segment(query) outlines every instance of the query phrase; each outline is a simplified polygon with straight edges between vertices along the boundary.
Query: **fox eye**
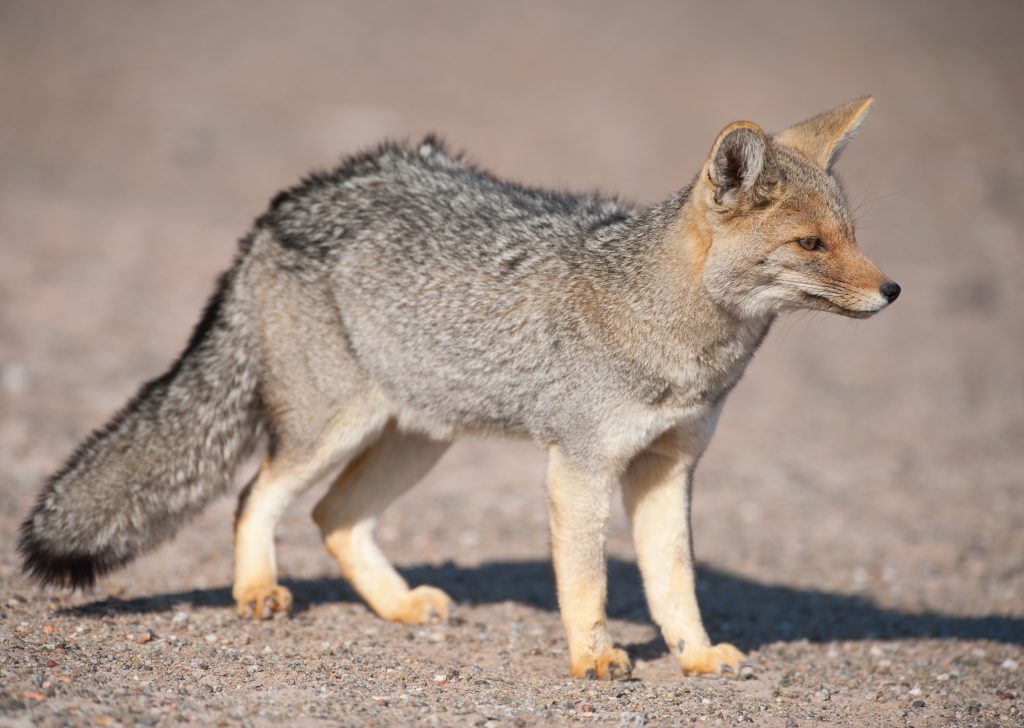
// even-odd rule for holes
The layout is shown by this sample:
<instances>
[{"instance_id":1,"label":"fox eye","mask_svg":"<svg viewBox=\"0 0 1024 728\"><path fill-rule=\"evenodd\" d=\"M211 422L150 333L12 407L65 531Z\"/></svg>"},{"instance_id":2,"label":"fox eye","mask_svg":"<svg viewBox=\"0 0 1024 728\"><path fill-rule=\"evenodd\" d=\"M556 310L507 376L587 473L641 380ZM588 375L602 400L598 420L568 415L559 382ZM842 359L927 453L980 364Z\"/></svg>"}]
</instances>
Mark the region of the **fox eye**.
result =
<instances>
[{"instance_id":1,"label":"fox eye","mask_svg":"<svg viewBox=\"0 0 1024 728\"><path fill-rule=\"evenodd\" d=\"M811 251L824 251L825 247L818 237L806 237L798 240L797 242L804 250Z\"/></svg>"}]
</instances>

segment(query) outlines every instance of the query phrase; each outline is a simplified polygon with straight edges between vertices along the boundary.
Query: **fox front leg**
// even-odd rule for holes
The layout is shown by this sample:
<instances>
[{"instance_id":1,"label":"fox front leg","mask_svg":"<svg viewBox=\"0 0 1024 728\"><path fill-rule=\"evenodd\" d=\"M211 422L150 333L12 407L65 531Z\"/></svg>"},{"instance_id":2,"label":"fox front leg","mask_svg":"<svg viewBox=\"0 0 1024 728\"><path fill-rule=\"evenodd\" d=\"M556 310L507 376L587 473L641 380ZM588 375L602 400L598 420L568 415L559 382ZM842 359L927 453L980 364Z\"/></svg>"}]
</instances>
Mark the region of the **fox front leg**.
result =
<instances>
[{"instance_id":1,"label":"fox front leg","mask_svg":"<svg viewBox=\"0 0 1024 728\"><path fill-rule=\"evenodd\" d=\"M726 643L712 644L703 625L696 596L694 565L690 527L690 495L693 469L711 433L704 428L672 432L632 462L623 479L623 498L629 516L650 611L684 674L714 674L737 675L744 656L735 646Z\"/></svg>"},{"instance_id":2,"label":"fox front leg","mask_svg":"<svg viewBox=\"0 0 1024 728\"><path fill-rule=\"evenodd\" d=\"M626 652L613 646L606 632L605 602L607 591L605 552L606 531L614 477L607 473L593 472L570 461L558 447L551 447L547 487L549 500L552 550L560 610L567 633L572 676L581 678L600 679L628 678L631 673L631 665Z\"/></svg>"}]
</instances>

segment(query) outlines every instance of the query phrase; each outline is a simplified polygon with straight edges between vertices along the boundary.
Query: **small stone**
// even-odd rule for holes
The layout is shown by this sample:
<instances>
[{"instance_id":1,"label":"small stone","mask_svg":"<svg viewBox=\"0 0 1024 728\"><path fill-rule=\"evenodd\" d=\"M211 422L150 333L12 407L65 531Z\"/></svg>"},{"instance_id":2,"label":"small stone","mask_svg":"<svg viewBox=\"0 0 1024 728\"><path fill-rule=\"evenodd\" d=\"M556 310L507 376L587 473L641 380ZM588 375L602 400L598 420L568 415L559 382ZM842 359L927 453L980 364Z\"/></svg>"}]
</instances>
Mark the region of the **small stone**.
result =
<instances>
[{"instance_id":1,"label":"small stone","mask_svg":"<svg viewBox=\"0 0 1024 728\"><path fill-rule=\"evenodd\" d=\"M935 676L936 681L940 682L944 682L948 681L951 677L949 673L940 673Z\"/></svg>"},{"instance_id":2,"label":"small stone","mask_svg":"<svg viewBox=\"0 0 1024 728\"><path fill-rule=\"evenodd\" d=\"M128 636L129 640L137 644L145 644L151 641L154 636L152 630L146 629L141 632L130 634Z\"/></svg>"},{"instance_id":3,"label":"small stone","mask_svg":"<svg viewBox=\"0 0 1024 728\"><path fill-rule=\"evenodd\" d=\"M916 708L922 708L926 706L925 700L917 699L912 702L911 707Z\"/></svg>"},{"instance_id":4,"label":"small stone","mask_svg":"<svg viewBox=\"0 0 1024 728\"><path fill-rule=\"evenodd\" d=\"M739 671L739 678L742 680L749 680L753 679L755 675L754 670L752 666L748 664L741 664Z\"/></svg>"},{"instance_id":5,"label":"small stone","mask_svg":"<svg viewBox=\"0 0 1024 728\"><path fill-rule=\"evenodd\" d=\"M205 641L212 644L217 642L218 638L216 634L211 633L204 636Z\"/></svg>"},{"instance_id":6,"label":"small stone","mask_svg":"<svg viewBox=\"0 0 1024 728\"><path fill-rule=\"evenodd\" d=\"M1001 664L1001 668L1005 670L1012 671L1017 670L1019 666L1019 662L1011 658L1006 658Z\"/></svg>"},{"instance_id":7,"label":"small stone","mask_svg":"<svg viewBox=\"0 0 1024 728\"><path fill-rule=\"evenodd\" d=\"M173 616L171 620L173 624L182 624L188 621L189 617L188 613L183 611L177 611Z\"/></svg>"},{"instance_id":8,"label":"small stone","mask_svg":"<svg viewBox=\"0 0 1024 728\"><path fill-rule=\"evenodd\" d=\"M919 696L923 693L919 687L914 687L908 691L908 694L912 696Z\"/></svg>"},{"instance_id":9,"label":"small stone","mask_svg":"<svg viewBox=\"0 0 1024 728\"><path fill-rule=\"evenodd\" d=\"M53 624L47 624L42 627L42 631L46 634L54 634L56 630Z\"/></svg>"},{"instance_id":10,"label":"small stone","mask_svg":"<svg viewBox=\"0 0 1024 728\"><path fill-rule=\"evenodd\" d=\"M822 688L819 694L819 698L823 701L829 701L831 697L830 691L826 688Z\"/></svg>"}]
</instances>

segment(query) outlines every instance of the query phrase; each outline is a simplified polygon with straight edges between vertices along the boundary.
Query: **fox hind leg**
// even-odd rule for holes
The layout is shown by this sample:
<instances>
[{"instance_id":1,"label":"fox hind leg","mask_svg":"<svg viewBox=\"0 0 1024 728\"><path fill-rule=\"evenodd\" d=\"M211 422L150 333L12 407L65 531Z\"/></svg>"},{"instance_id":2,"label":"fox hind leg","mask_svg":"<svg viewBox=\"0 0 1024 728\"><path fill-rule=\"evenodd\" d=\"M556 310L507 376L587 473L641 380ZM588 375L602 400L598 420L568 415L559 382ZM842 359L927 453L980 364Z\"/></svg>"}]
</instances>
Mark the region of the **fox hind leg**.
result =
<instances>
[{"instance_id":1,"label":"fox hind leg","mask_svg":"<svg viewBox=\"0 0 1024 728\"><path fill-rule=\"evenodd\" d=\"M447 620L451 600L442 590L429 586L409 587L380 550L373 534L377 519L387 505L410 488L428 472L450 444L416 434L401 432L392 425L387 428L379 440L348 465L313 510L313 518L320 528L326 548L337 561L344 576L377 615L390 621L415 624Z\"/></svg>"},{"instance_id":2,"label":"fox hind leg","mask_svg":"<svg viewBox=\"0 0 1024 728\"><path fill-rule=\"evenodd\" d=\"M293 599L288 589L278 584L274 537L275 525L294 498L347 463L376 437L386 422L386 415L371 408L352 406L321 431L318 444L310 445L310 438L300 438L293 432L286 431L280 434L272 456L268 456L255 479L241 494L235 521L235 574L233 594L240 615L261 619L269 618L274 612L289 612Z\"/></svg>"}]
</instances>

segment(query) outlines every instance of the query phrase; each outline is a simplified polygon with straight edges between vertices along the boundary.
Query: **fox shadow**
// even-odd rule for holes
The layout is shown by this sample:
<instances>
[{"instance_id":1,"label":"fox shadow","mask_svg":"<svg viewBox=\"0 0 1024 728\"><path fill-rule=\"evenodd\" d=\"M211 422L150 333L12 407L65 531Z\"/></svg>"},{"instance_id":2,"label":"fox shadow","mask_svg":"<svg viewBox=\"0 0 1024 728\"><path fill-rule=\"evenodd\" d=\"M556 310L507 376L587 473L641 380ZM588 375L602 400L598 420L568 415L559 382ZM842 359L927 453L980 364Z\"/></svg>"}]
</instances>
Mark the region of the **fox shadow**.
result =
<instances>
[{"instance_id":1,"label":"fox shadow","mask_svg":"<svg viewBox=\"0 0 1024 728\"><path fill-rule=\"evenodd\" d=\"M708 566L698 566L698 593L705 624L715 640L727 640L748 651L768 643L805 640L815 642L867 639L950 638L1024 644L1024 619L999 616L967 617L931 612L913 613L880 607L864 597L762 583ZM457 603L480 604L515 602L546 611L558 611L551 562L539 561L490 562L474 567L461 567L449 562L438 566L415 566L401 570L411 585L430 584L445 590ZM229 587L168 593L126 600L110 598L64 610L81 616L168 611L181 604L230 608L234 606ZM609 560L608 615L613 618L637 622L650 622L636 564L614 558ZM283 580L295 597L295 611L300 613L313 605L357 601L359 597L339 578ZM627 646L637 656L651 658L665 652L659 637L647 643Z\"/></svg>"}]
</instances>

